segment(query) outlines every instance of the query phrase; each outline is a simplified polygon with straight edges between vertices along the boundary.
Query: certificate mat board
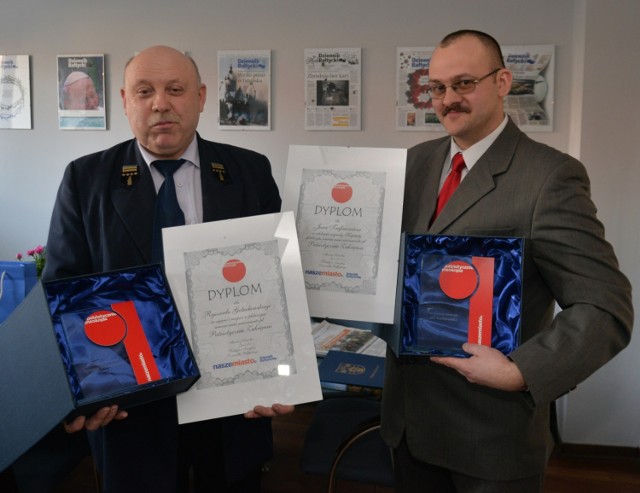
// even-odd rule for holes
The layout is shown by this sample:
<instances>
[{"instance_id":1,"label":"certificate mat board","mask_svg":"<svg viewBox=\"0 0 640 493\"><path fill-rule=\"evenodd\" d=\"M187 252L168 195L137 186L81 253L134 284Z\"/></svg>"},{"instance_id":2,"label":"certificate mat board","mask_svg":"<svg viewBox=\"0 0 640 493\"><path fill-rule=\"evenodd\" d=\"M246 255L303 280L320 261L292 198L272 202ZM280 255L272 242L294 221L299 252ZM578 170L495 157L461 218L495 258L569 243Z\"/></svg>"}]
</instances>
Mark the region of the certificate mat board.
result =
<instances>
[{"instance_id":1,"label":"certificate mat board","mask_svg":"<svg viewBox=\"0 0 640 493\"><path fill-rule=\"evenodd\" d=\"M179 422L185 423L245 413L257 405L270 406L275 403L296 404L320 400L322 396L301 267L300 257L293 213L289 212L212 222L164 229L163 234L166 272L202 375L201 381L178 400Z\"/></svg>"},{"instance_id":2,"label":"certificate mat board","mask_svg":"<svg viewBox=\"0 0 640 493\"><path fill-rule=\"evenodd\" d=\"M290 146L283 198L283 210L292 210L295 214L310 315L316 317L379 323L393 323L404 189L406 158L406 149L307 146Z\"/></svg>"}]
</instances>

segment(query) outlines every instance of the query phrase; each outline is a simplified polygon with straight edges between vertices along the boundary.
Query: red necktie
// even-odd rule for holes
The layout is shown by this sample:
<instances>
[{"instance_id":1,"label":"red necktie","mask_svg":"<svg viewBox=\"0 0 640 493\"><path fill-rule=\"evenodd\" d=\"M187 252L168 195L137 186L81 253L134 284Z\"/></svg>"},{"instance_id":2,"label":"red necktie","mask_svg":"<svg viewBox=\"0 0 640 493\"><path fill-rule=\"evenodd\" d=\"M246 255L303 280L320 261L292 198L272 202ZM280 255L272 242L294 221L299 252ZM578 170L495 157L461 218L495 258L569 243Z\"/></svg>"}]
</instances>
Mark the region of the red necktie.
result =
<instances>
[{"instance_id":1,"label":"red necktie","mask_svg":"<svg viewBox=\"0 0 640 493\"><path fill-rule=\"evenodd\" d=\"M448 175L440 192L438 197L436 209L431 221L433 223L442 210L449 199L451 197L461 181L461 172L466 167L462 153L458 152L453 157L451 170Z\"/></svg>"}]
</instances>

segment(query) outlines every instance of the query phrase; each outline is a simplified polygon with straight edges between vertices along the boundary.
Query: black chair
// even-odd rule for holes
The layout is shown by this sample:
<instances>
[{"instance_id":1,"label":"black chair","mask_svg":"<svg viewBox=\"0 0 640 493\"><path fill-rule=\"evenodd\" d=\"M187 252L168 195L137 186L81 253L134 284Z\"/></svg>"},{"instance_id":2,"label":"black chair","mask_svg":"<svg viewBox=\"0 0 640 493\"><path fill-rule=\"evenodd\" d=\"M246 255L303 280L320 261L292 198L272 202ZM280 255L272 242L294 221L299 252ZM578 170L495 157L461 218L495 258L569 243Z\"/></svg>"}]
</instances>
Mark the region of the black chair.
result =
<instances>
[{"instance_id":1,"label":"black chair","mask_svg":"<svg viewBox=\"0 0 640 493\"><path fill-rule=\"evenodd\" d=\"M325 399L318 404L306 434L300 460L301 469L307 474L329 476L328 492L332 493L336 491L338 479L388 486L393 486L394 482L392 457L390 449L380 436L380 401L374 398L345 396Z\"/></svg>"}]
</instances>

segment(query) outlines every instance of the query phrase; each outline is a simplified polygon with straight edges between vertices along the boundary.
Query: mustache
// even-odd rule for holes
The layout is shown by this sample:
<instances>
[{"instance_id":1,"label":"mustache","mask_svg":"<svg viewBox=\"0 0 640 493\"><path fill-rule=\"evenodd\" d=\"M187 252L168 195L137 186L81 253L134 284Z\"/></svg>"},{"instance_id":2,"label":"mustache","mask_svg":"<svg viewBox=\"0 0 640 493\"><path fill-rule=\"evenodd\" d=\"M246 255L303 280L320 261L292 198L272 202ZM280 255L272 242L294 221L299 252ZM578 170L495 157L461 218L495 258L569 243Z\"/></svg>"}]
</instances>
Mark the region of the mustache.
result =
<instances>
[{"instance_id":1,"label":"mustache","mask_svg":"<svg viewBox=\"0 0 640 493\"><path fill-rule=\"evenodd\" d=\"M172 113L163 113L165 114L154 115L148 119L148 123L150 127L154 126L161 123L179 123L179 119L178 116Z\"/></svg>"},{"instance_id":2,"label":"mustache","mask_svg":"<svg viewBox=\"0 0 640 493\"><path fill-rule=\"evenodd\" d=\"M462 112L468 113L469 109L465 107L458 103L455 103L450 106L448 106L444 107L442 111L442 115L445 116L451 111Z\"/></svg>"}]
</instances>

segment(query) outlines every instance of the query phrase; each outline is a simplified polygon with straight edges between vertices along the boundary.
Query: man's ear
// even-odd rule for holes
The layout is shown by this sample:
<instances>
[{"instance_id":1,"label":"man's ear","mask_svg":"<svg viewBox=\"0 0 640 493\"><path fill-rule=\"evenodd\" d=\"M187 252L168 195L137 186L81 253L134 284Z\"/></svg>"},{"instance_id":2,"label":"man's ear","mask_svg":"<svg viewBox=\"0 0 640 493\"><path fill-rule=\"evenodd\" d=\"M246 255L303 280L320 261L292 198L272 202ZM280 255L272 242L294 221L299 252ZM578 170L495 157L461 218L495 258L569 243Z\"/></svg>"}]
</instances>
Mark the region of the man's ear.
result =
<instances>
[{"instance_id":1,"label":"man's ear","mask_svg":"<svg viewBox=\"0 0 640 493\"><path fill-rule=\"evenodd\" d=\"M513 77L512 73L506 69L501 69L496 76L498 77L499 93L500 97L505 97L510 93Z\"/></svg>"},{"instance_id":2,"label":"man's ear","mask_svg":"<svg viewBox=\"0 0 640 493\"><path fill-rule=\"evenodd\" d=\"M125 90L123 86L120 90L120 93L122 101L125 114L125 116L127 111L126 104Z\"/></svg>"},{"instance_id":3,"label":"man's ear","mask_svg":"<svg viewBox=\"0 0 640 493\"><path fill-rule=\"evenodd\" d=\"M201 84L199 89L200 107L201 114L204 110L205 102L206 102L207 88L206 84Z\"/></svg>"}]
</instances>

